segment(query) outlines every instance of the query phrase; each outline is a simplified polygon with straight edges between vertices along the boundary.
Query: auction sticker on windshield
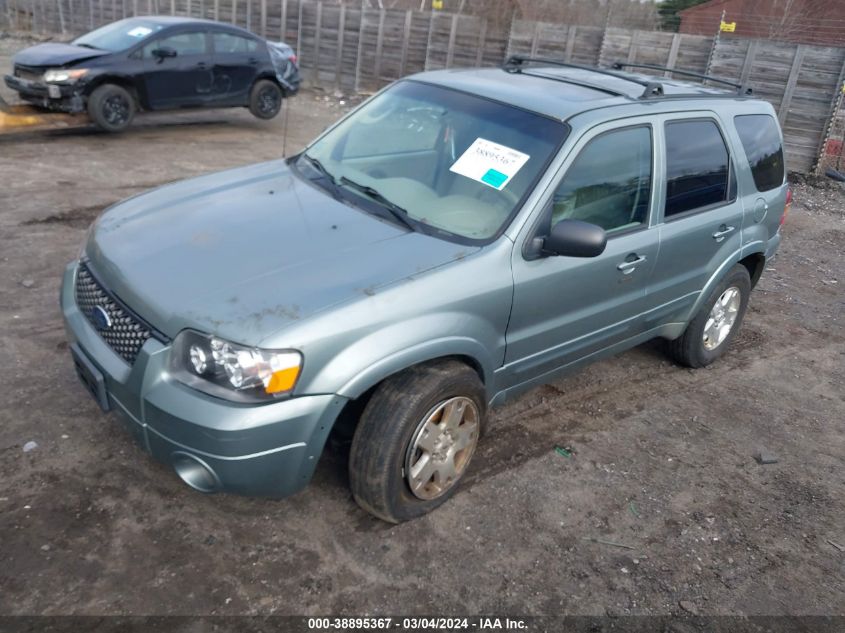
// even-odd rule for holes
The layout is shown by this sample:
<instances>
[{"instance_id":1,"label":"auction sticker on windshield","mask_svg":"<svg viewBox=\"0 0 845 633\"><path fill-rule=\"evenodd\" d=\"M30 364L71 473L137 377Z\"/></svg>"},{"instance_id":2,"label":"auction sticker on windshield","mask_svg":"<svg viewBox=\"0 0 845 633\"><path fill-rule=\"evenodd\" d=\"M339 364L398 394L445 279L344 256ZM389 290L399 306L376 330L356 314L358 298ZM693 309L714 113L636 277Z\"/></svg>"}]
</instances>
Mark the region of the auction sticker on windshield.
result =
<instances>
[{"instance_id":1,"label":"auction sticker on windshield","mask_svg":"<svg viewBox=\"0 0 845 633\"><path fill-rule=\"evenodd\" d=\"M524 165L529 160L530 156L508 147L478 137L450 168L451 171L490 186L498 190L502 190Z\"/></svg>"},{"instance_id":2,"label":"auction sticker on windshield","mask_svg":"<svg viewBox=\"0 0 845 633\"><path fill-rule=\"evenodd\" d=\"M152 33L152 29L142 26L138 26L128 31L127 35L132 37L139 38L143 37Z\"/></svg>"}]
</instances>

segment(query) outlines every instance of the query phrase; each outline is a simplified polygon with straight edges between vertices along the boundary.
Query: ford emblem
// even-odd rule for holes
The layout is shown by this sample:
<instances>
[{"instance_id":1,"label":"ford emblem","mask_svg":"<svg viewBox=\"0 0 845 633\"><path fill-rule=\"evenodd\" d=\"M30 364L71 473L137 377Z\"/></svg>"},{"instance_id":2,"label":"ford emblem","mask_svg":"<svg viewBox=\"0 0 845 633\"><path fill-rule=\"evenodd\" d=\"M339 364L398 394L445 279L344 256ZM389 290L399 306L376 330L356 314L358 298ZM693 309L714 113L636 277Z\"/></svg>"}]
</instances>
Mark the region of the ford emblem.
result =
<instances>
[{"instance_id":1,"label":"ford emblem","mask_svg":"<svg viewBox=\"0 0 845 633\"><path fill-rule=\"evenodd\" d=\"M112 328L112 320L107 311L102 306L96 305L91 311L92 321L98 330L106 330Z\"/></svg>"}]
</instances>

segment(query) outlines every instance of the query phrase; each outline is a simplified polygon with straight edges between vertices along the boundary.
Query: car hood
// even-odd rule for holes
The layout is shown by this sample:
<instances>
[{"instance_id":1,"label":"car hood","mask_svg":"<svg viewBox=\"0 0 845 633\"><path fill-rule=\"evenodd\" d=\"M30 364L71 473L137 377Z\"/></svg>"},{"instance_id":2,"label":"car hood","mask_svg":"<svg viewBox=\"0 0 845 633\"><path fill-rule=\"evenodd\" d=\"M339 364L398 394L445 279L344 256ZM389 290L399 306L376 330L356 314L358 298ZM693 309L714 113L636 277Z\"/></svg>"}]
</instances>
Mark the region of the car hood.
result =
<instances>
[{"instance_id":1,"label":"car hood","mask_svg":"<svg viewBox=\"0 0 845 633\"><path fill-rule=\"evenodd\" d=\"M342 203L292 173L284 161L274 161L175 183L120 203L105 212L91 229L85 251L90 267L102 282L136 313L170 338L187 327L250 345L256 345L279 330L334 305L357 299L366 301L385 286L466 256L476 249L406 230Z\"/></svg>"},{"instance_id":2,"label":"car hood","mask_svg":"<svg viewBox=\"0 0 845 633\"><path fill-rule=\"evenodd\" d=\"M71 44L53 43L43 43L25 49L17 53L13 59L13 64L37 67L46 67L63 66L73 63L110 54L110 51L92 49Z\"/></svg>"}]
</instances>

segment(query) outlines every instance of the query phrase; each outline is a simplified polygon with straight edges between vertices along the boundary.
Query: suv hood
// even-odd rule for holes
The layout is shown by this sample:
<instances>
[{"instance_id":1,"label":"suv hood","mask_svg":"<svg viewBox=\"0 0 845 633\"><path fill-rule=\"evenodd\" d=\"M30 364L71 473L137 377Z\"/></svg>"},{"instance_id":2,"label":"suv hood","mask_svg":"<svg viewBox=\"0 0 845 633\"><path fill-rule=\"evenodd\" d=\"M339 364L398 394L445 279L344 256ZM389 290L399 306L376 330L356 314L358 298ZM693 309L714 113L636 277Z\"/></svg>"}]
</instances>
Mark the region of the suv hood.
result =
<instances>
[{"instance_id":1,"label":"suv hood","mask_svg":"<svg viewBox=\"0 0 845 633\"><path fill-rule=\"evenodd\" d=\"M186 327L217 335L239 343L255 346L280 329L334 305L353 300L367 300L379 292L379 288L465 256L477 250L404 229L346 205L294 175L284 161L273 161L176 183L130 199L107 210L93 226L85 250L92 270L115 295L146 321L171 338Z\"/></svg>"},{"instance_id":2,"label":"suv hood","mask_svg":"<svg viewBox=\"0 0 845 633\"><path fill-rule=\"evenodd\" d=\"M25 49L17 53L13 59L13 64L35 67L49 67L62 66L87 59L99 57L110 54L110 51L102 50L96 50L71 44L53 43L43 43Z\"/></svg>"}]
</instances>

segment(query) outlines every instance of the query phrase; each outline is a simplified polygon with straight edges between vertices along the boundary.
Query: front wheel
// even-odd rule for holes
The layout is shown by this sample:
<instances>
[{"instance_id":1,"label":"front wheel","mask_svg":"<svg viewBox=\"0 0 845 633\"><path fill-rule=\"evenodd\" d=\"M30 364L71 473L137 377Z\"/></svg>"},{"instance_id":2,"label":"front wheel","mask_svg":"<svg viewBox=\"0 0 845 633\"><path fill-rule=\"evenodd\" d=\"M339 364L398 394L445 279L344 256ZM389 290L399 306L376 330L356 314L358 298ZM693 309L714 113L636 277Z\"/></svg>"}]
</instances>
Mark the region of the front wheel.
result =
<instances>
[{"instance_id":1,"label":"front wheel","mask_svg":"<svg viewBox=\"0 0 845 633\"><path fill-rule=\"evenodd\" d=\"M125 88L114 84L103 84L95 89L88 99L87 108L89 116L93 123L102 130L113 133L122 131L128 127L134 117L136 110L135 100Z\"/></svg>"},{"instance_id":2,"label":"front wheel","mask_svg":"<svg viewBox=\"0 0 845 633\"><path fill-rule=\"evenodd\" d=\"M669 344L669 351L676 361L688 367L699 368L710 364L722 355L738 332L747 308L751 287L750 276L745 266L738 264L731 269L719 285L713 290L696 315L688 325L683 335Z\"/></svg>"},{"instance_id":3,"label":"front wheel","mask_svg":"<svg viewBox=\"0 0 845 633\"><path fill-rule=\"evenodd\" d=\"M453 495L471 460L482 432L486 410L484 390L476 371L457 361L444 361L416 366L387 379L378 387L364 410L353 438L349 463L350 485L356 502L367 511L388 522L397 523L418 517L436 508Z\"/></svg>"},{"instance_id":4,"label":"front wheel","mask_svg":"<svg viewBox=\"0 0 845 633\"><path fill-rule=\"evenodd\" d=\"M250 111L255 117L266 120L274 118L279 112L281 108L283 99L283 93L281 88L275 82L264 79L255 83L250 93L250 98L249 107Z\"/></svg>"}]
</instances>

